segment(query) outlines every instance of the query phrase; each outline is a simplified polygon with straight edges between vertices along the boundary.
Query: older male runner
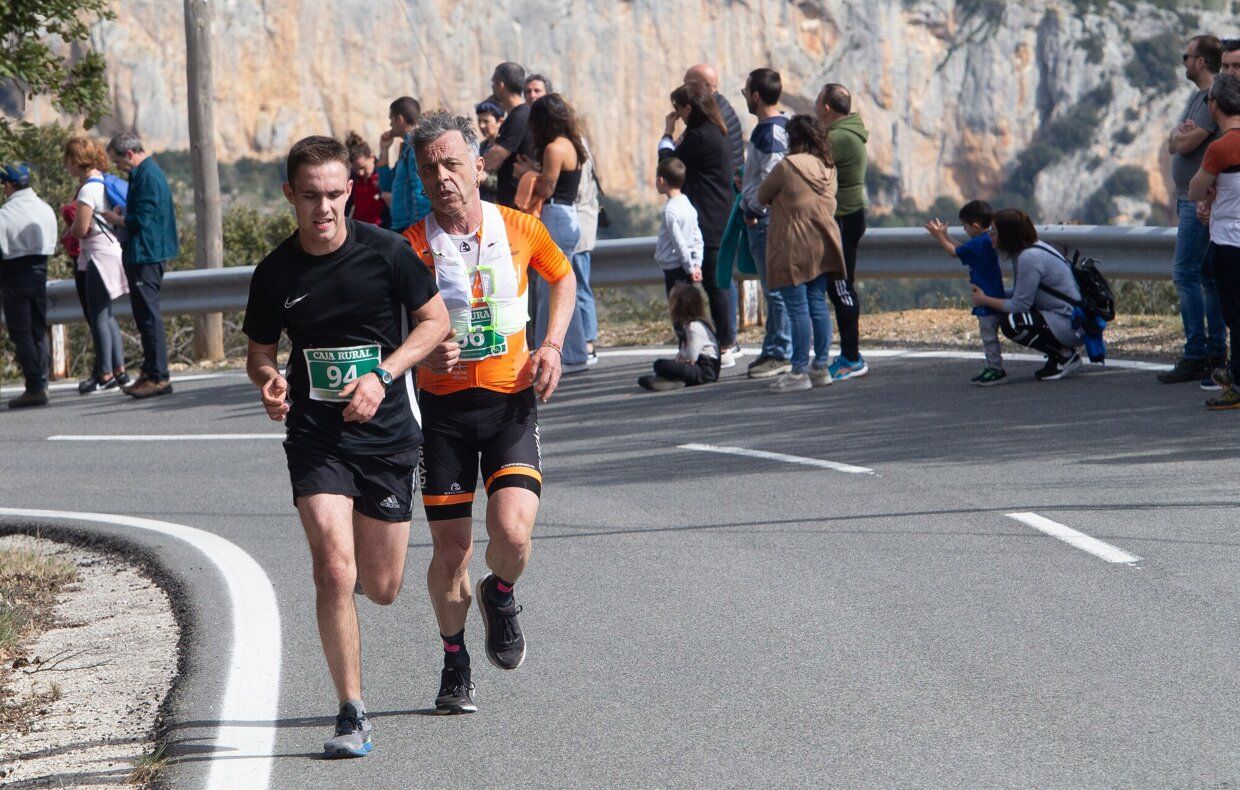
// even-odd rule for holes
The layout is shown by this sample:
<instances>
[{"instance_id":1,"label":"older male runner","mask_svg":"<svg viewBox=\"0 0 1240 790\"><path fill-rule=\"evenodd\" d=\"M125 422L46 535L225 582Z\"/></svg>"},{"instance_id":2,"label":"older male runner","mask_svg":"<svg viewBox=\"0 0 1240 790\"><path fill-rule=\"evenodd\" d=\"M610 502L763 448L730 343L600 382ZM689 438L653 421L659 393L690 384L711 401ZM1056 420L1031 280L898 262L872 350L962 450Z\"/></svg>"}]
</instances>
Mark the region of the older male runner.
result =
<instances>
[{"instance_id":1,"label":"older male runner","mask_svg":"<svg viewBox=\"0 0 1240 790\"><path fill-rule=\"evenodd\" d=\"M414 250L432 270L450 315L454 338L439 345L417 372L425 437L421 467L423 498L434 546L427 581L445 651L437 709L444 713L476 712L463 630L471 601L468 566L472 553L472 509L480 468L486 492L487 564L491 571L477 584L477 600L486 632L486 654L499 669L514 670L524 661L526 646L512 589L527 564L542 484L536 398L548 401L561 376L561 346L575 305L576 287L570 264L537 218L480 200L477 189L486 172L471 119L438 112L424 117L412 136L419 171L432 205L432 214L405 232ZM545 343L531 354L527 348L528 271L531 267L550 284L550 318Z\"/></svg>"},{"instance_id":2,"label":"older male runner","mask_svg":"<svg viewBox=\"0 0 1240 790\"><path fill-rule=\"evenodd\" d=\"M335 735L324 744L327 757L363 756L371 750L371 729L361 697L360 638L354 596L357 581L375 604L392 604L401 588L412 509L417 447L421 442L410 370L450 333L448 315L434 281L399 235L343 217L351 189L349 156L343 143L328 137L308 137L296 143L288 153L285 195L296 211L297 230L259 263L253 276L243 330L249 337L247 370L271 419L287 423L285 446L294 499L312 554L319 634L340 703ZM277 346L282 330L293 344L285 374L277 366Z\"/></svg>"}]
</instances>

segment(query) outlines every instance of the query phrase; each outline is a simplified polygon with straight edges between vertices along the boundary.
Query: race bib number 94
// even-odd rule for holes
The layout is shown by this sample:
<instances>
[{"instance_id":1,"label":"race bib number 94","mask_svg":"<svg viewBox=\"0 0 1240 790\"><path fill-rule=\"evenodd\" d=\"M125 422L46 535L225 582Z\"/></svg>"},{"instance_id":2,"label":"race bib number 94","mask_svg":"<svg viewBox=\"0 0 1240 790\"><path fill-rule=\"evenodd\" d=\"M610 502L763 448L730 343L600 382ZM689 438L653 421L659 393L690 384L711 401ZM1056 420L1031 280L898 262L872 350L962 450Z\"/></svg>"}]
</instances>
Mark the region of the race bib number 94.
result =
<instances>
[{"instance_id":1,"label":"race bib number 94","mask_svg":"<svg viewBox=\"0 0 1240 790\"><path fill-rule=\"evenodd\" d=\"M342 348L316 348L303 350L310 384L310 399L320 401L347 402L349 398L341 398L338 393L351 382L373 371L380 363L380 348L377 344Z\"/></svg>"}]
</instances>

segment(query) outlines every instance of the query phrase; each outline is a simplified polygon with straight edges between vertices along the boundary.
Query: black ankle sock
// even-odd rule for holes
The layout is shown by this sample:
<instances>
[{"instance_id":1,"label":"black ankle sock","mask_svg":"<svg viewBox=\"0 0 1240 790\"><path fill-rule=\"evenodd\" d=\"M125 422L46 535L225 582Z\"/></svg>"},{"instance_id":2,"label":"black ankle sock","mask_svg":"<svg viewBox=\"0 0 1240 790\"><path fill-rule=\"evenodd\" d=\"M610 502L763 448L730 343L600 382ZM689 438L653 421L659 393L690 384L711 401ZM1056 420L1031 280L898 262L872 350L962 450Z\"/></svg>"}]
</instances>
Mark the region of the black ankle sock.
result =
<instances>
[{"instance_id":1,"label":"black ankle sock","mask_svg":"<svg viewBox=\"0 0 1240 790\"><path fill-rule=\"evenodd\" d=\"M470 664L470 657L465 645L464 628L454 636L441 636L444 649L444 663L445 667L462 668L468 668Z\"/></svg>"},{"instance_id":2,"label":"black ankle sock","mask_svg":"<svg viewBox=\"0 0 1240 790\"><path fill-rule=\"evenodd\" d=\"M514 583L509 583L497 575L493 575L495 582L491 589L490 596L491 602L502 607L511 605L513 601L513 593Z\"/></svg>"}]
</instances>

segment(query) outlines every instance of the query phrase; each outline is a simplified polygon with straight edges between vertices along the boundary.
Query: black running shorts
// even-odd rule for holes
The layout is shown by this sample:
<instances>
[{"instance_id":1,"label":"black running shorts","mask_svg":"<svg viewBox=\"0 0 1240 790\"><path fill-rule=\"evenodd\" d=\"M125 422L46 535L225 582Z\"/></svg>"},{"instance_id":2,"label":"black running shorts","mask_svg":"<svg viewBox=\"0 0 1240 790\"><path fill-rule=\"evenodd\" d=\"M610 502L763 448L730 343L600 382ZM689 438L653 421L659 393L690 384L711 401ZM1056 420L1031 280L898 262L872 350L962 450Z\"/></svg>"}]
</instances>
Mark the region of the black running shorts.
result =
<instances>
[{"instance_id":1,"label":"black running shorts","mask_svg":"<svg viewBox=\"0 0 1240 790\"><path fill-rule=\"evenodd\" d=\"M418 455L416 450L376 456L335 454L285 446L295 504L298 497L314 494L336 494L352 497L355 511L373 519L395 523L411 521L415 471Z\"/></svg>"},{"instance_id":2,"label":"black running shorts","mask_svg":"<svg viewBox=\"0 0 1240 790\"><path fill-rule=\"evenodd\" d=\"M540 495L542 479L536 401L532 387L514 394L499 393L481 388L472 388L445 395L436 395L423 391L419 397L424 437L419 475L428 522L470 517L480 470L488 496L504 487L520 487Z\"/></svg>"}]
</instances>

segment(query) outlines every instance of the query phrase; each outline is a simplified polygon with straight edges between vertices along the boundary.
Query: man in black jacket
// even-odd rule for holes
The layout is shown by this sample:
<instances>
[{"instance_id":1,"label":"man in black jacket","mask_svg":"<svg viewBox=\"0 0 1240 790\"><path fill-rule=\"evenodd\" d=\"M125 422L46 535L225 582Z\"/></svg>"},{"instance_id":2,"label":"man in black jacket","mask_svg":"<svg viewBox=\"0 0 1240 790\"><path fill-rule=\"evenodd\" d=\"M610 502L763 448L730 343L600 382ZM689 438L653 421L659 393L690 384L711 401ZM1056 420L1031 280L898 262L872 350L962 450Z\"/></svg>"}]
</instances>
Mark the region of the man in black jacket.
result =
<instances>
[{"instance_id":1,"label":"man in black jacket","mask_svg":"<svg viewBox=\"0 0 1240 790\"><path fill-rule=\"evenodd\" d=\"M734 109L725 97L718 92L719 78L716 69L710 64L700 63L691 67L684 76L684 85L698 84L707 87L713 95L727 128L727 137L732 155L733 166L737 171L744 165L745 143L741 123ZM739 191L739 180L736 184Z\"/></svg>"}]
</instances>

